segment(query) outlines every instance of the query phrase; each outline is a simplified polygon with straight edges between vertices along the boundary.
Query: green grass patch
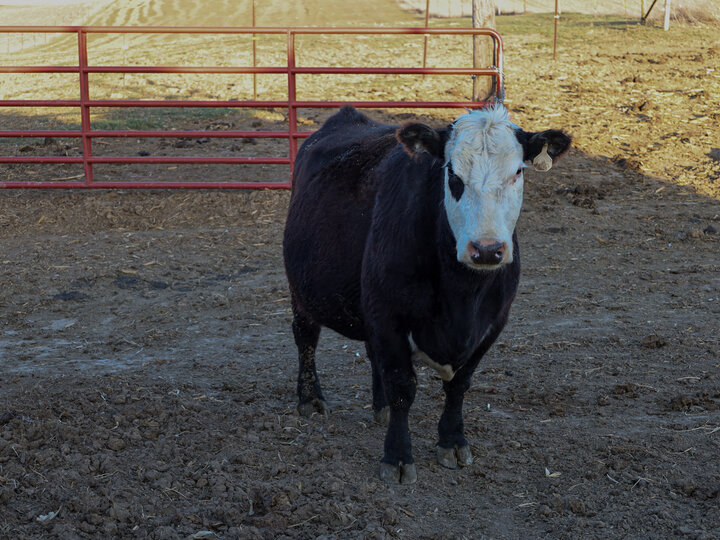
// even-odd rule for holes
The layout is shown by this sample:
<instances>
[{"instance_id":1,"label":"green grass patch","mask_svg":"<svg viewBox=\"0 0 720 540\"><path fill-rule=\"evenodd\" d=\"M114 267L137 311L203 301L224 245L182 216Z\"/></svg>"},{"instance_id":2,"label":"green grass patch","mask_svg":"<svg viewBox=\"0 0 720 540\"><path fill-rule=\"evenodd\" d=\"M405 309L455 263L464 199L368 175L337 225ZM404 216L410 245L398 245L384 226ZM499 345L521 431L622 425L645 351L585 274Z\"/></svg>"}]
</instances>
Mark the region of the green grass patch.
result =
<instances>
[{"instance_id":1,"label":"green grass patch","mask_svg":"<svg viewBox=\"0 0 720 540\"><path fill-rule=\"evenodd\" d=\"M586 44L588 39L606 42L612 42L621 32L624 38L630 32L634 39L648 44L648 48L657 43L670 44L689 37L700 38L708 32L704 27L673 22L668 32L664 31L662 27L652 23L642 24L637 17L626 17L618 15L592 15L576 13L562 13L559 20L559 36L564 46L571 46L575 44ZM517 15L504 15L496 17L496 28L502 36L530 36L543 38L540 45L552 43L554 31L554 13L528 13ZM430 26L470 27L472 22L469 17L459 18L433 19Z\"/></svg>"},{"instance_id":2,"label":"green grass patch","mask_svg":"<svg viewBox=\"0 0 720 540\"><path fill-rule=\"evenodd\" d=\"M664 43L673 43L685 36L700 37L703 33L703 28L676 24L666 32L661 27L650 24L641 24L638 18L632 18L615 15L591 15L575 13L562 13L559 20L559 37L565 46L582 43L586 44L588 39L611 42L621 33L626 38L629 32L636 40L647 43L649 48L651 44ZM521 15L504 15L496 18L496 28L503 36L539 36L551 43L554 32L554 13L534 13Z\"/></svg>"},{"instance_id":3,"label":"green grass patch","mask_svg":"<svg viewBox=\"0 0 720 540\"><path fill-rule=\"evenodd\" d=\"M222 119L234 114L233 109L229 108L139 108L132 109L117 108L93 114L91 121L93 129L110 130L159 130L196 128L199 124L204 127L208 123Z\"/></svg>"}]
</instances>

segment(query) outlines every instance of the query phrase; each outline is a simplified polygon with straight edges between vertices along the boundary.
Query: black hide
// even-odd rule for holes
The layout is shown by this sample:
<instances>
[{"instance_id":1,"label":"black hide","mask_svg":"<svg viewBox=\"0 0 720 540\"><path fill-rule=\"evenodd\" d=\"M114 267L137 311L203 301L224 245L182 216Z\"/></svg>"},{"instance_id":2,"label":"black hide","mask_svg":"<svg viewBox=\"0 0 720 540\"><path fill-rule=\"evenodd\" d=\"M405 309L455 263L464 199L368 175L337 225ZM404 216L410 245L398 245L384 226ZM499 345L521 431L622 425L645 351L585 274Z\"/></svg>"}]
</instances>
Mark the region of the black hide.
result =
<instances>
[{"instance_id":1,"label":"black hide","mask_svg":"<svg viewBox=\"0 0 720 540\"><path fill-rule=\"evenodd\" d=\"M389 405L389 423L382 462L393 471L395 481L414 481L406 466L413 463L408 426L408 412L415 395L416 381L408 336L436 363L453 367L454 379L444 382L446 405L438 427L440 449L467 448L461 417L462 400L477 364L504 327L519 281L520 261L517 237L513 235L514 261L494 271L479 272L457 262L454 239L444 211L444 145L450 129L436 131L417 123L400 128L376 123L349 106L344 108L330 119L302 145L297 157L293 188L284 238L284 255L294 312L294 331L300 357L298 388L301 412L326 410L315 368L314 355L320 327L326 326L350 338L365 341L373 372L373 407L378 415ZM533 135L520 132L524 141L527 145Z\"/></svg>"}]
</instances>

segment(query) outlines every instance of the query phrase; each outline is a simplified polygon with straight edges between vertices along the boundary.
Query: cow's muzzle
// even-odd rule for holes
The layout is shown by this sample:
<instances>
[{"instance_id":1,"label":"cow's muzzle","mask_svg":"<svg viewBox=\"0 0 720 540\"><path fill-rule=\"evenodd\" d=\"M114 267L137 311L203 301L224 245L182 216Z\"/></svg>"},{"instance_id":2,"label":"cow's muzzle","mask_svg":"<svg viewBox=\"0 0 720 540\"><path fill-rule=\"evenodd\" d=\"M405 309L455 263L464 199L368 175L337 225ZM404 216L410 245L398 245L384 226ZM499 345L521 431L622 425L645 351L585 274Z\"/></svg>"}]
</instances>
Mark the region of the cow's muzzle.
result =
<instances>
[{"instance_id":1,"label":"cow's muzzle","mask_svg":"<svg viewBox=\"0 0 720 540\"><path fill-rule=\"evenodd\" d=\"M505 262L507 251L507 246L504 242L500 242L494 239L482 239L478 241L472 241L468 243L467 249L469 257L473 264L485 266L494 266L502 264Z\"/></svg>"}]
</instances>

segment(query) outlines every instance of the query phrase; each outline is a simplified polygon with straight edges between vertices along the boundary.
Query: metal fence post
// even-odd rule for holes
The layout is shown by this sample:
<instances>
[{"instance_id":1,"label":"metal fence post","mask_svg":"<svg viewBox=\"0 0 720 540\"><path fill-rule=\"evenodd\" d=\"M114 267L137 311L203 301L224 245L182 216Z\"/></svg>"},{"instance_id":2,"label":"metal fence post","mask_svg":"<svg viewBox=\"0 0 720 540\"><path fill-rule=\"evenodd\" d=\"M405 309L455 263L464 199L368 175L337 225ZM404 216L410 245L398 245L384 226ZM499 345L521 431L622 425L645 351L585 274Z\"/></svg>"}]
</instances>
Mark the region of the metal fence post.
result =
<instances>
[{"instance_id":1,"label":"metal fence post","mask_svg":"<svg viewBox=\"0 0 720 540\"><path fill-rule=\"evenodd\" d=\"M292 182L295 158L297 153L297 129L296 90L295 59L295 36L292 30L288 30L287 35L288 93L288 120L289 142L290 164L290 177Z\"/></svg>"},{"instance_id":2,"label":"metal fence post","mask_svg":"<svg viewBox=\"0 0 720 540\"><path fill-rule=\"evenodd\" d=\"M253 33L251 37L252 43L252 50L253 68L257 67L256 50L257 36ZM253 73L253 99L257 101L257 73ZM255 0L252 0L252 27L255 28L256 24L255 4Z\"/></svg>"},{"instance_id":3,"label":"metal fence post","mask_svg":"<svg viewBox=\"0 0 720 540\"><path fill-rule=\"evenodd\" d=\"M85 177L85 181L89 184L93 182L93 169L90 160L92 156L92 148L90 132L91 131L90 108L88 103L90 99L89 90L89 75L87 71L88 64L87 43L87 34L82 28L78 30L78 61L80 84L80 91L81 123L83 162Z\"/></svg>"}]
</instances>

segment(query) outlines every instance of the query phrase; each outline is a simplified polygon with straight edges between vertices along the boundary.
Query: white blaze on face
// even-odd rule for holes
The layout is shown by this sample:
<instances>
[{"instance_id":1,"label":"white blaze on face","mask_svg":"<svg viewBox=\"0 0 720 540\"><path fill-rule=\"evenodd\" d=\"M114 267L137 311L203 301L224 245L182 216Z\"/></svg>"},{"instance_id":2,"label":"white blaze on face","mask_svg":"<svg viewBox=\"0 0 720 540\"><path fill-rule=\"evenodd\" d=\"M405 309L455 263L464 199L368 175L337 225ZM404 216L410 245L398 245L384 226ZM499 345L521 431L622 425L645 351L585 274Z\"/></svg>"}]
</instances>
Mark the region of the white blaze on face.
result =
<instances>
[{"instance_id":1,"label":"white blaze on face","mask_svg":"<svg viewBox=\"0 0 720 540\"><path fill-rule=\"evenodd\" d=\"M460 117L454 122L451 135L444 149L448 166L445 171L445 194L444 203L449 223L455 238L458 261L477 268L497 266L473 264L469 247L472 243L483 244L496 242L505 246L502 265L513 261L512 236L522 203L523 189L523 150L515 135L515 126L509 121L507 110L501 105L471 112ZM450 169L457 176L454 196L450 188ZM462 183L462 189L458 190L458 178ZM456 197L461 190L460 198Z\"/></svg>"}]
</instances>

